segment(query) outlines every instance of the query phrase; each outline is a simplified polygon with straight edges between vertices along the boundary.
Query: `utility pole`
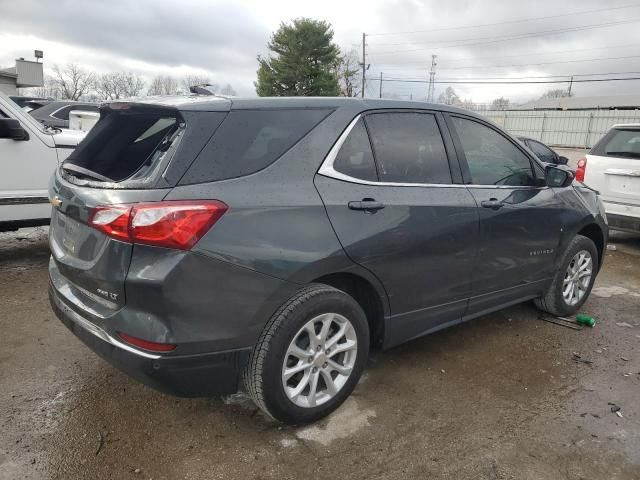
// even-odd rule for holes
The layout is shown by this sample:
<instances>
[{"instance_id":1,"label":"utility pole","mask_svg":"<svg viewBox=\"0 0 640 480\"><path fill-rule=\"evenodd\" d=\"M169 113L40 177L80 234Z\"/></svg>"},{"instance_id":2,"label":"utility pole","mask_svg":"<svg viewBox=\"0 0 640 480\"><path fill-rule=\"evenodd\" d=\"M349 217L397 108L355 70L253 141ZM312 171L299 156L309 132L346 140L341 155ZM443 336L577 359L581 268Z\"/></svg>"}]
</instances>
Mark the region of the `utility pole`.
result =
<instances>
[{"instance_id":1,"label":"utility pole","mask_svg":"<svg viewBox=\"0 0 640 480\"><path fill-rule=\"evenodd\" d=\"M366 73L366 35L363 31L362 38L362 78L361 93L361 97L364 98L365 91Z\"/></svg>"},{"instance_id":2,"label":"utility pole","mask_svg":"<svg viewBox=\"0 0 640 480\"><path fill-rule=\"evenodd\" d=\"M572 93L572 88L573 78L575 77L571 76L568 89L568 97L571 97Z\"/></svg>"},{"instance_id":3,"label":"utility pole","mask_svg":"<svg viewBox=\"0 0 640 480\"><path fill-rule=\"evenodd\" d=\"M431 103L434 101L435 91L435 72L436 74L435 68L437 64L436 60L438 55L432 55L432 59L431 68L429 74L429 80L427 96L427 102Z\"/></svg>"},{"instance_id":4,"label":"utility pole","mask_svg":"<svg viewBox=\"0 0 640 480\"><path fill-rule=\"evenodd\" d=\"M379 98L382 99L382 90L383 74L384 73L380 72L380 76L379 93Z\"/></svg>"}]
</instances>

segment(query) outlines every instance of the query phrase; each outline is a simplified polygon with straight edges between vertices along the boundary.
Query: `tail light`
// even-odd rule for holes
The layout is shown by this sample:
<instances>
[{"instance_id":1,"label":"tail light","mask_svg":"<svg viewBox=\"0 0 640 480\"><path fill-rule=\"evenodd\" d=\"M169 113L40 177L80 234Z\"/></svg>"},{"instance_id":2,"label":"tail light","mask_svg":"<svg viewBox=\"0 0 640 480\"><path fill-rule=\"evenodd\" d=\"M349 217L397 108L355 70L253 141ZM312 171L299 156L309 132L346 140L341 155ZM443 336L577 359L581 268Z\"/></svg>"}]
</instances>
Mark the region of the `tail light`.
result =
<instances>
[{"instance_id":1,"label":"tail light","mask_svg":"<svg viewBox=\"0 0 640 480\"><path fill-rule=\"evenodd\" d=\"M127 242L186 250L192 248L226 211L229 207L221 201L210 200L208 201L171 201L101 206L92 209L89 219L89 225L113 238Z\"/></svg>"},{"instance_id":2,"label":"tail light","mask_svg":"<svg viewBox=\"0 0 640 480\"><path fill-rule=\"evenodd\" d=\"M575 179L581 182L584 182L585 174L586 173L587 159L588 158L584 157L579 160L577 164L577 168L575 174Z\"/></svg>"},{"instance_id":3,"label":"tail light","mask_svg":"<svg viewBox=\"0 0 640 480\"><path fill-rule=\"evenodd\" d=\"M117 333L121 340L130 345L146 350L156 352L168 352L174 350L177 346L173 344L151 342L146 340L141 339L121 332L117 332Z\"/></svg>"}]
</instances>

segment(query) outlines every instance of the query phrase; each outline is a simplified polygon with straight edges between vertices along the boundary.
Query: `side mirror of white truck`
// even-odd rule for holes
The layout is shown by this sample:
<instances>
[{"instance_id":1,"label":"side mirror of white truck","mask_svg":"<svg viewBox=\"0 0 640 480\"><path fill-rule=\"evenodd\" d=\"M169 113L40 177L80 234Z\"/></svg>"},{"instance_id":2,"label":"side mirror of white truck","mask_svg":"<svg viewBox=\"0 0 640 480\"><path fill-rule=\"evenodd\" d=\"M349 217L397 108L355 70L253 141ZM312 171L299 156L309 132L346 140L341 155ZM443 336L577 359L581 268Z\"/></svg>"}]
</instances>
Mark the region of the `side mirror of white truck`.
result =
<instances>
[{"instance_id":1,"label":"side mirror of white truck","mask_svg":"<svg viewBox=\"0 0 640 480\"><path fill-rule=\"evenodd\" d=\"M11 118L0 118L0 138L7 138L19 141L24 140L28 140L29 138L28 132L23 128L18 120Z\"/></svg>"}]
</instances>

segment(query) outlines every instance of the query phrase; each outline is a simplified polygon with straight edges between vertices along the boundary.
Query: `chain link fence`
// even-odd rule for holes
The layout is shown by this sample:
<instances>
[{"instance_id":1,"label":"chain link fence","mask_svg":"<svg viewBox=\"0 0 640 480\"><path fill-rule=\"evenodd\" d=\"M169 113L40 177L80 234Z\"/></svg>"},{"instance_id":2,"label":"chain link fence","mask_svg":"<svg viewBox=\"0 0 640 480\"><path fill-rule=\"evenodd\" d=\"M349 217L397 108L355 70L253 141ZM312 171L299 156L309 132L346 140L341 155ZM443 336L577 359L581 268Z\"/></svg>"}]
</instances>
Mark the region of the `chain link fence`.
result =
<instances>
[{"instance_id":1,"label":"chain link fence","mask_svg":"<svg viewBox=\"0 0 640 480\"><path fill-rule=\"evenodd\" d=\"M640 123L640 110L574 110L556 111L526 110L497 110L478 112L515 136L524 136L539 140L548 145L559 147L591 148L613 125L625 123Z\"/></svg>"}]
</instances>

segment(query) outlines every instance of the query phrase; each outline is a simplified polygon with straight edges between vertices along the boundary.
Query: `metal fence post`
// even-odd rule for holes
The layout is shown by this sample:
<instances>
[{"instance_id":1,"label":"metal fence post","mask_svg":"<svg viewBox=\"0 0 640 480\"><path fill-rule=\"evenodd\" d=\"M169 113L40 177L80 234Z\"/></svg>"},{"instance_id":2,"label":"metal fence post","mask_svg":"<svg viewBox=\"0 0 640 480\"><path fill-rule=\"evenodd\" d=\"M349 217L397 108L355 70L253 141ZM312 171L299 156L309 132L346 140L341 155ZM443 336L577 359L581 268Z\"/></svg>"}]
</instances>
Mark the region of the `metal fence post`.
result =
<instances>
[{"instance_id":1,"label":"metal fence post","mask_svg":"<svg viewBox=\"0 0 640 480\"><path fill-rule=\"evenodd\" d=\"M541 128L540 137L540 141L544 143L544 137L547 115L546 110L544 113L543 111L543 116Z\"/></svg>"},{"instance_id":2,"label":"metal fence post","mask_svg":"<svg viewBox=\"0 0 640 480\"><path fill-rule=\"evenodd\" d=\"M509 130L507 128L507 120L508 116L507 115L507 111L505 110L503 114L503 127L505 130Z\"/></svg>"},{"instance_id":3,"label":"metal fence post","mask_svg":"<svg viewBox=\"0 0 640 480\"><path fill-rule=\"evenodd\" d=\"M585 148L589 148L589 143L592 126L594 115L592 111L589 116L589 119L586 133L585 142Z\"/></svg>"}]
</instances>

